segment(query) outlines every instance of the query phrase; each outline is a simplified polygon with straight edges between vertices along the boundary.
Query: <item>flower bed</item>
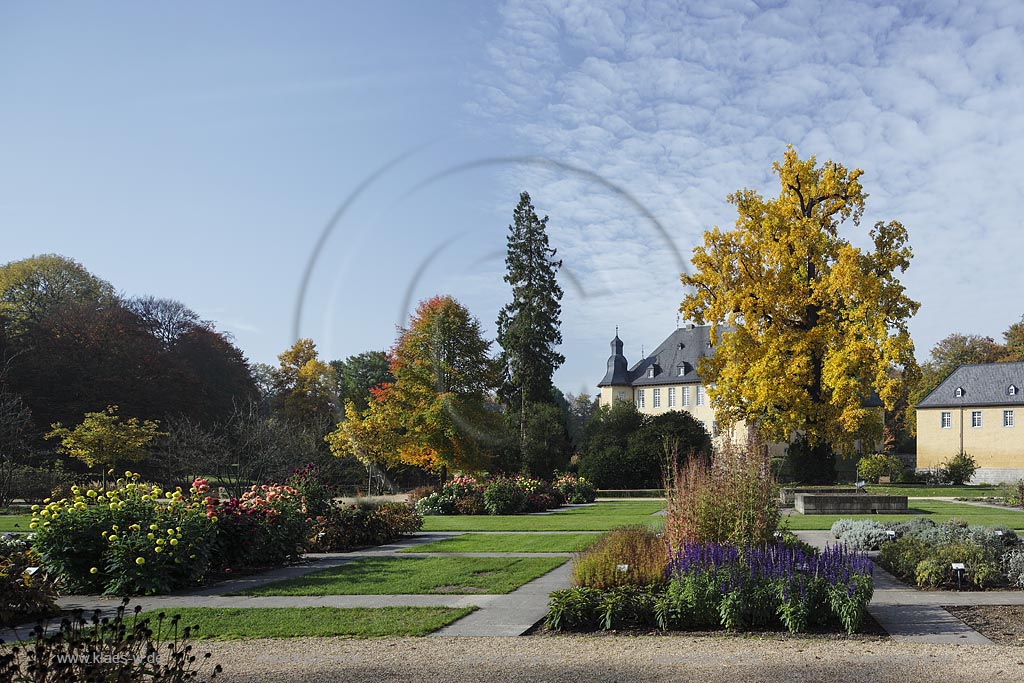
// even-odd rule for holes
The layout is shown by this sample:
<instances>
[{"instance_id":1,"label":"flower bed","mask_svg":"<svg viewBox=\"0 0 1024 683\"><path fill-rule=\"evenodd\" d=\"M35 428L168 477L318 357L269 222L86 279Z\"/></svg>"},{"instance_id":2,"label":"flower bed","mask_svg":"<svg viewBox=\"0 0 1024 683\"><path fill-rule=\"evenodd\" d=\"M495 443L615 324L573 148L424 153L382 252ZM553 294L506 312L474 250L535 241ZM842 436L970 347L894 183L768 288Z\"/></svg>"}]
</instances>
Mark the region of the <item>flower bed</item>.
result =
<instances>
[{"instance_id":1,"label":"flower bed","mask_svg":"<svg viewBox=\"0 0 1024 683\"><path fill-rule=\"evenodd\" d=\"M309 527L302 497L292 487L275 485L255 486L240 499L221 500L207 495L209 486L203 479L197 479L187 495L179 489L168 493L155 486L140 483L138 475L127 472L110 491L73 487L71 497L34 507L31 526L36 532L32 543L45 565L67 590L74 592L99 592L111 595L132 595L161 593L200 583L217 572L241 567L268 566L296 559L304 547Z\"/></svg>"},{"instance_id":2,"label":"flower bed","mask_svg":"<svg viewBox=\"0 0 1024 683\"><path fill-rule=\"evenodd\" d=\"M655 627L666 630L771 628L781 626L793 633L837 623L850 634L858 629L873 592L872 564L865 554L837 546L818 553L801 546L779 542L769 546L742 546L701 543L687 544L670 557L665 586L621 586L606 590L581 586L552 593L545 625L554 630L587 630L629 627Z\"/></svg>"},{"instance_id":3,"label":"flower bed","mask_svg":"<svg viewBox=\"0 0 1024 683\"><path fill-rule=\"evenodd\" d=\"M422 529L423 519L412 506L402 503L377 503L361 502L354 504L334 506L323 515L317 517L310 541L311 550L322 552L343 552L362 547L389 543L405 535Z\"/></svg>"},{"instance_id":4,"label":"flower bed","mask_svg":"<svg viewBox=\"0 0 1024 683\"><path fill-rule=\"evenodd\" d=\"M896 538L880 544L879 564L902 580L922 588L961 588L984 589L997 587L1024 589L1024 552L1015 533L1008 528L991 528L961 524L954 520L940 525L920 517L902 528L894 529ZM963 565L963 571L953 569L954 563Z\"/></svg>"},{"instance_id":5,"label":"flower bed","mask_svg":"<svg viewBox=\"0 0 1024 683\"><path fill-rule=\"evenodd\" d=\"M423 515L507 515L537 512L557 508L567 502L574 503L593 502L596 492L593 486L584 479L564 474L551 483L522 476L497 476L481 479L466 475L456 475L438 490L426 491L418 490L415 502L416 511Z\"/></svg>"}]
</instances>

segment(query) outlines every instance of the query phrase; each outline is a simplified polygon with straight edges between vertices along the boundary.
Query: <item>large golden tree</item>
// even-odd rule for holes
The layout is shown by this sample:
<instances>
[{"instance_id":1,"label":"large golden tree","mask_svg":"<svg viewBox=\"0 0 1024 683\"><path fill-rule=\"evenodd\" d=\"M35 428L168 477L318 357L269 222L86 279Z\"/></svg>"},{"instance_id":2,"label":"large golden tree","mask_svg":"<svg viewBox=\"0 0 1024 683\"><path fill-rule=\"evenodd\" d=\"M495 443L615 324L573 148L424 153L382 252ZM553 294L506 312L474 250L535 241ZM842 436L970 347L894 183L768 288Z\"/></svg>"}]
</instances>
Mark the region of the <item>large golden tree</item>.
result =
<instances>
[{"instance_id":1,"label":"large golden tree","mask_svg":"<svg viewBox=\"0 0 1024 683\"><path fill-rule=\"evenodd\" d=\"M720 420L729 423L744 418L770 440L786 441L795 434L803 435L811 445L848 452L857 438L870 434L879 423L862 402L874 390L889 410L895 406L906 378L917 369L907 323L920 306L907 296L897 276L908 268L912 254L904 227L898 221L878 222L867 232L873 247L857 248L838 229L859 226L867 197L859 181L864 172L829 161L819 167L814 157L801 161L792 147L772 167L781 184L779 197L768 199L747 188L727 197L739 213L734 229L706 231L703 245L693 251L694 274L681 276L689 291L679 309L691 320L711 323L717 351L700 364Z\"/></svg>"}]
</instances>

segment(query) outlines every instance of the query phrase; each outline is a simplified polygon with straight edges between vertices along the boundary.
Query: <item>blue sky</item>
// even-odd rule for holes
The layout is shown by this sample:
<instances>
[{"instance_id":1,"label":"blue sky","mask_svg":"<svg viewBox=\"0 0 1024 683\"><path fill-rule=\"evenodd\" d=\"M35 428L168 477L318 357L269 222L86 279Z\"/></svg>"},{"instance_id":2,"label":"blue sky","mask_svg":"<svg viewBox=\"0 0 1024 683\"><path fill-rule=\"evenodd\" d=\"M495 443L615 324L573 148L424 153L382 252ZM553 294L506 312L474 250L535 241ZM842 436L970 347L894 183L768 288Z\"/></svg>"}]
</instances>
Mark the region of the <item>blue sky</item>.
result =
<instances>
[{"instance_id":1,"label":"blue sky","mask_svg":"<svg viewBox=\"0 0 1024 683\"><path fill-rule=\"evenodd\" d=\"M677 275L706 228L735 221L725 195L744 186L777 194L769 168L791 142L800 153L864 168L868 203L863 225L896 218L906 225L916 257L903 282L923 307L910 326L921 359L938 339L956 331L996 336L1021 316L1020 254L1024 253L1024 5L1013 2L900 2L900 9L869 2L508 2L463 2L138 4L134 3L5 3L0 10L0 222L4 233L0 262L52 251L73 257L129 295L150 294L180 299L230 333L253 361L271 362L291 341L302 275L326 223L346 198L352 199L315 260L298 332L314 338L328 359L389 346L406 301L448 292L469 306L489 336L508 291L502 280L504 235L520 190L529 190L565 263L563 331L567 361L555 378L564 391L592 390L601 376L616 324L632 363L671 332L683 293ZM628 197L567 166L597 174ZM525 157L549 160L563 167L513 161ZM664 229L661 234L636 206L643 205Z\"/></svg>"}]
</instances>

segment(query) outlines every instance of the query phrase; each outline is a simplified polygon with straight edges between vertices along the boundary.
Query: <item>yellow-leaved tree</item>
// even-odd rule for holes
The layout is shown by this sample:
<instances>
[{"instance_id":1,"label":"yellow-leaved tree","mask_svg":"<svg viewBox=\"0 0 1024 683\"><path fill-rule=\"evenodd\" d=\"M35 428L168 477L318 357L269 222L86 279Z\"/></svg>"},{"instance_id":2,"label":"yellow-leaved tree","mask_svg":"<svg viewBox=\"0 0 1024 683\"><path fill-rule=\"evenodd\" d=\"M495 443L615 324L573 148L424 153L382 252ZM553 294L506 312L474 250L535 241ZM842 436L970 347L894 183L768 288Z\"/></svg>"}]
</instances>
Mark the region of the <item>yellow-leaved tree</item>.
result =
<instances>
[{"instance_id":1,"label":"yellow-leaved tree","mask_svg":"<svg viewBox=\"0 0 1024 683\"><path fill-rule=\"evenodd\" d=\"M112 405L103 411L85 413L83 421L72 429L55 422L45 438L59 440L58 450L85 463L90 467L101 465L103 481L105 485L107 469L126 461L133 462L145 457L152 442L165 434L159 431L159 422L151 420L140 420L136 418L122 419L117 412L119 407Z\"/></svg>"},{"instance_id":2,"label":"yellow-leaved tree","mask_svg":"<svg viewBox=\"0 0 1024 683\"><path fill-rule=\"evenodd\" d=\"M839 233L840 226L859 226L867 199L860 182L863 171L828 161L819 167L814 157L802 161L790 146L781 162L772 165L782 187L778 198L766 198L746 188L728 196L739 212L734 229L706 231L703 245L693 251L694 274L682 274L682 283L689 289L679 311L699 323L711 322L716 348L713 357L704 359L700 368L720 420L729 423L742 419L758 427L764 438L785 442L795 435L804 437L814 456L828 457L830 450L849 452L858 438L881 436L876 413L863 403L875 391L888 410L892 410L917 370L907 324L920 305L908 297L897 276L908 268L912 255L905 228L897 221L877 222L867 233L874 246L862 250Z\"/></svg>"}]
</instances>

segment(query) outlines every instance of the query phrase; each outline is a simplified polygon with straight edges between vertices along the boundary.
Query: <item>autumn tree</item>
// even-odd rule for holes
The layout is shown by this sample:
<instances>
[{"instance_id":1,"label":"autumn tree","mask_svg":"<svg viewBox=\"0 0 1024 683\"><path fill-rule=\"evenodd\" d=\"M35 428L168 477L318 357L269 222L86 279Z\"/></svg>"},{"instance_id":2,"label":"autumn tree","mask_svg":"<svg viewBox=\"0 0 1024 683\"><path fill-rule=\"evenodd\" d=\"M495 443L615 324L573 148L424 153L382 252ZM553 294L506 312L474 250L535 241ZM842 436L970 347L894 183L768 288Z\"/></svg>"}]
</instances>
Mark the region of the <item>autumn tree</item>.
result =
<instances>
[{"instance_id":1,"label":"autumn tree","mask_svg":"<svg viewBox=\"0 0 1024 683\"><path fill-rule=\"evenodd\" d=\"M140 420L134 417L123 420L118 414L118 406L111 405L101 412L86 413L82 422L73 428L68 428L59 423L54 423L46 438L59 440L58 450L85 463L90 467L102 465L104 481L107 469L115 467L121 463L138 461L145 457L151 444L157 437L164 436L159 430L159 423L151 420Z\"/></svg>"},{"instance_id":2,"label":"autumn tree","mask_svg":"<svg viewBox=\"0 0 1024 683\"><path fill-rule=\"evenodd\" d=\"M372 390L373 398L366 411L359 411L351 400L346 401L346 418L327 439L334 454L353 455L369 466L411 464L445 476L448 468L471 470L486 469L490 461L488 446L496 440L501 417L487 407L487 396L497 386L498 372L495 361L489 355L490 343L482 337L480 323L451 296L437 296L420 303L406 328L402 329L389 354L390 368L394 381Z\"/></svg>"},{"instance_id":3,"label":"autumn tree","mask_svg":"<svg viewBox=\"0 0 1024 683\"><path fill-rule=\"evenodd\" d=\"M72 303L99 309L117 305L117 297L111 284L95 276L74 260L54 254L46 254L7 263L0 267L0 318L5 321L8 336L16 337L25 331L28 326L38 322L56 307Z\"/></svg>"},{"instance_id":4,"label":"autumn tree","mask_svg":"<svg viewBox=\"0 0 1024 683\"><path fill-rule=\"evenodd\" d=\"M801 161L791 146L782 161L772 164L781 186L779 197L768 200L749 188L731 194L727 199L737 207L738 218L732 230L713 229L705 233L703 245L693 251L694 272L680 278L689 291L679 310L697 323L711 322L716 352L699 366L720 420L729 423L743 418L758 427L767 439L786 442L797 432L824 458L829 448L849 452L857 438L876 429L871 410L862 403L874 390L890 410L901 392L901 375L892 369L916 369L907 322L920 306L907 296L897 276L908 268L912 254L904 227L898 221L878 222L867 232L873 246L868 249L857 248L838 232L843 223L859 226L867 197L861 185L862 169L849 170L831 160L818 167L814 157Z\"/></svg>"},{"instance_id":5,"label":"autumn tree","mask_svg":"<svg viewBox=\"0 0 1024 683\"><path fill-rule=\"evenodd\" d=\"M1024 361L1024 315L1020 320L1012 324L1003 334L1005 342L1003 349L1002 360L1006 361L1015 362Z\"/></svg>"},{"instance_id":6,"label":"autumn tree","mask_svg":"<svg viewBox=\"0 0 1024 683\"><path fill-rule=\"evenodd\" d=\"M272 404L274 411L285 418L306 424L320 424L329 419L332 425L334 416L333 390L336 382L334 370L329 364L319 359L315 343L310 339L299 339L287 350L278 356L279 364L272 374L274 398Z\"/></svg>"},{"instance_id":7,"label":"autumn tree","mask_svg":"<svg viewBox=\"0 0 1024 683\"><path fill-rule=\"evenodd\" d=\"M345 400L351 400L359 411L366 410L371 399L371 389L394 380L389 368L388 353L380 351L368 351L356 355L350 356L343 360L335 360L330 363L335 372L337 384L338 405L344 405Z\"/></svg>"}]
</instances>

